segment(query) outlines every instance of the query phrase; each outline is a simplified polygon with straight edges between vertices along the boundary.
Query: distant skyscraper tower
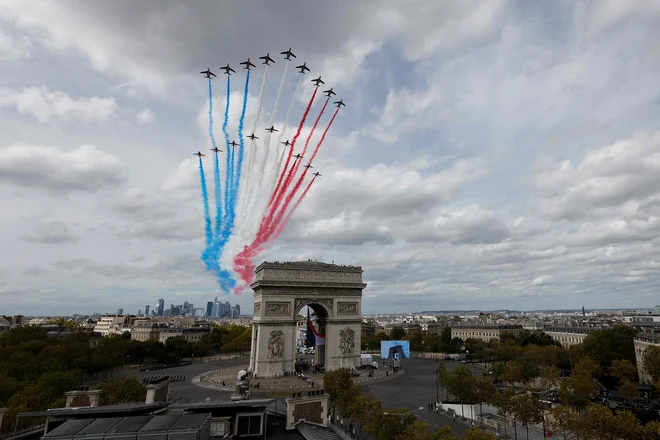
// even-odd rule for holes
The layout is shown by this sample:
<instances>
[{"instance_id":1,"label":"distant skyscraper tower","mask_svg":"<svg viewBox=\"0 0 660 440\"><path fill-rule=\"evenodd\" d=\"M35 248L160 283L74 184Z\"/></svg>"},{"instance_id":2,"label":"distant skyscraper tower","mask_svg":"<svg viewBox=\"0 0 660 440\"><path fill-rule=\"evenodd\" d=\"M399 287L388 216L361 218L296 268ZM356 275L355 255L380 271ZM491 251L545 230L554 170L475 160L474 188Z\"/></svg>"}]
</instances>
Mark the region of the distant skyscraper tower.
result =
<instances>
[{"instance_id":1,"label":"distant skyscraper tower","mask_svg":"<svg viewBox=\"0 0 660 440\"><path fill-rule=\"evenodd\" d=\"M138 309L138 313L137 315L138 317L142 316L142 310L140 309Z\"/></svg>"},{"instance_id":2,"label":"distant skyscraper tower","mask_svg":"<svg viewBox=\"0 0 660 440\"><path fill-rule=\"evenodd\" d=\"M150 307L149 305L145 305L145 316L150 316Z\"/></svg>"},{"instance_id":3,"label":"distant skyscraper tower","mask_svg":"<svg viewBox=\"0 0 660 440\"><path fill-rule=\"evenodd\" d=\"M236 309L237 314L236 318L240 318L241 312L240 305L238 304L237 303L235 307Z\"/></svg>"},{"instance_id":4,"label":"distant skyscraper tower","mask_svg":"<svg viewBox=\"0 0 660 440\"><path fill-rule=\"evenodd\" d=\"M206 316L209 317L214 316L212 315L213 309L213 301L208 301L210 302L207 302L206 312Z\"/></svg>"},{"instance_id":5,"label":"distant skyscraper tower","mask_svg":"<svg viewBox=\"0 0 660 440\"><path fill-rule=\"evenodd\" d=\"M231 306L230 302L226 301L224 305L224 316L231 317Z\"/></svg>"},{"instance_id":6,"label":"distant skyscraper tower","mask_svg":"<svg viewBox=\"0 0 660 440\"><path fill-rule=\"evenodd\" d=\"M116 312L117 315L123 315L123 308L118 308Z\"/></svg>"},{"instance_id":7,"label":"distant skyscraper tower","mask_svg":"<svg viewBox=\"0 0 660 440\"><path fill-rule=\"evenodd\" d=\"M164 316L164 300L163 298L159 298L157 304L157 316Z\"/></svg>"}]
</instances>

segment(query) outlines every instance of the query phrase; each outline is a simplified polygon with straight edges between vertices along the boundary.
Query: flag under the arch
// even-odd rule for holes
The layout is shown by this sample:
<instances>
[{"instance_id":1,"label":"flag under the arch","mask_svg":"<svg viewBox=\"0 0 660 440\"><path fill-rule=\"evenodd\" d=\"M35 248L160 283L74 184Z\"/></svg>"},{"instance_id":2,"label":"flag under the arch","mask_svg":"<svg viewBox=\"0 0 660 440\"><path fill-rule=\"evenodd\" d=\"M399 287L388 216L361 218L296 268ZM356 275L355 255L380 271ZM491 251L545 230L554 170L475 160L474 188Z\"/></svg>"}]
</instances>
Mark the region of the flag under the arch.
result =
<instances>
[{"instance_id":1,"label":"flag under the arch","mask_svg":"<svg viewBox=\"0 0 660 440\"><path fill-rule=\"evenodd\" d=\"M307 320L306 343L306 347L312 347L324 345L325 335L319 333L314 326L314 325L310 318L310 313L308 307L307 314Z\"/></svg>"}]
</instances>

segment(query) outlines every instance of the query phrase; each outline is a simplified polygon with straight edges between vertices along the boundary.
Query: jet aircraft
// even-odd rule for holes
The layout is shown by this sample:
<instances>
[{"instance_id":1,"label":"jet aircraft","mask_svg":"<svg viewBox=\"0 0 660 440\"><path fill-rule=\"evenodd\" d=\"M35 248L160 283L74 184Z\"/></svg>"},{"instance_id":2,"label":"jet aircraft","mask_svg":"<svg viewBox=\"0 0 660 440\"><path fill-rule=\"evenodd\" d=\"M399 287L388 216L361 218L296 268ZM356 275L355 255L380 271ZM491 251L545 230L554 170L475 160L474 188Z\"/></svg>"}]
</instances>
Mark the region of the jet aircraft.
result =
<instances>
[{"instance_id":1,"label":"jet aircraft","mask_svg":"<svg viewBox=\"0 0 660 440\"><path fill-rule=\"evenodd\" d=\"M283 55L285 55L284 59L289 60L291 60L290 56L291 57L296 58L295 54L291 51L291 46L288 50L280 53Z\"/></svg>"},{"instance_id":2,"label":"jet aircraft","mask_svg":"<svg viewBox=\"0 0 660 440\"><path fill-rule=\"evenodd\" d=\"M291 145L291 142L288 140L287 140L283 142L280 142L285 145L287 147Z\"/></svg>"},{"instance_id":3,"label":"jet aircraft","mask_svg":"<svg viewBox=\"0 0 660 440\"><path fill-rule=\"evenodd\" d=\"M223 151L224 150L221 150L216 147L214 148L212 148L211 151L214 151L216 154Z\"/></svg>"},{"instance_id":4,"label":"jet aircraft","mask_svg":"<svg viewBox=\"0 0 660 440\"><path fill-rule=\"evenodd\" d=\"M313 173L312 174L316 177L322 176L321 173L317 172Z\"/></svg>"},{"instance_id":5,"label":"jet aircraft","mask_svg":"<svg viewBox=\"0 0 660 440\"><path fill-rule=\"evenodd\" d=\"M334 104L335 104L337 108L341 108L341 106L345 106L344 102L343 104L343 99L339 99L341 100L334 102Z\"/></svg>"},{"instance_id":6,"label":"jet aircraft","mask_svg":"<svg viewBox=\"0 0 660 440\"><path fill-rule=\"evenodd\" d=\"M323 82L320 75L317 79L314 79L310 81L314 82L316 87L319 87L320 84L325 84L324 80Z\"/></svg>"},{"instance_id":7,"label":"jet aircraft","mask_svg":"<svg viewBox=\"0 0 660 440\"><path fill-rule=\"evenodd\" d=\"M200 159L202 156L206 156L205 155L198 151L197 153L193 153L193 155L197 155Z\"/></svg>"},{"instance_id":8,"label":"jet aircraft","mask_svg":"<svg viewBox=\"0 0 660 440\"><path fill-rule=\"evenodd\" d=\"M228 145L232 145L230 146L235 147L239 145L239 144L234 141L233 141Z\"/></svg>"},{"instance_id":9,"label":"jet aircraft","mask_svg":"<svg viewBox=\"0 0 660 440\"><path fill-rule=\"evenodd\" d=\"M215 77L217 76L208 69L208 67L206 71L201 71L200 74L206 75L205 78L207 78L211 79L211 76Z\"/></svg>"},{"instance_id":10,"label":"jet aircraft","mask_svg":"<svg viewBox=\"0 0 660 440\"><path fill-rule=\"evenodd\" d=\"M245 66L244 69L247 70L251 70L251 67L255 67L257 66L252 63L251 62L250 58L248 58L248 60L244 62L241 62L240 64Z\"/></svg>"},{"instance_id":11,"label":"jet aircraft","mask_svg":"<svg viewBox=\"0 0 660 440\"><path fill-rule=\"evenodd\" d=\"M300 69L299 73L305 73L305 71L310 71L310 69L306 66L306 62L302 64L304 65L296 66L296 69Z\"/></svg>"},{"instance_id":12,"label":"jet aircraft","mask_svg":"<svg viewBox=\"0 0 660 440\"><path fill-rule=\"evenodd\" d=\"M302 167L309 169L309 168L313 168L313 166L311 165L305 165Z\"/></svg>"},{"instance_id":13,"label":"jet aircraft","mask_svg":"<svg viewBox=\"0 0 660 440\"><path fill-rule=\"evenodd\" d=\"M273 127L275 126L271 126L271 127L266 129L266 131L269 131L271 133L279 131Z\"/></svg>"},{"instance_id":14,"label":"jet aircraft","mask_svg":"<svg viewBox=\"0 0 660 440\"><path fill-rule=\"evenodd\" d=\"M259 139L253 132L252 134L247 136L247 138L251 139L252 140Z\"/></svg>"},{"instance_id":15,"label":"jet aircraft","mask_svg":"<svg viewBox=\"0 0 660 440\"><path fill-rule=\"evenodd\" d=\"M331 97L332 95L336 95L336 94L333 90L333 88L330 88L330 89L323 92L323 93L327 95L325 96Z\"/></svg>"},{"instance_id":16,"label":"jet aircraft","mask_svg":"<svg viewBox=\"0 0 660 440\"><path fill-rule=\"evenodd\" d=\"M235 73L235 70L230 67L229 63L227 63L226 66L220 68L220 70L225 70L225 74L230 75L231 75L231 72Z\"/></svg>"},{"instance_id":17,"label":"jet aircraft","mask_svg":"<svg viewBox=\"0 0 660 440\"><path fill-rule=\"evenodd\" d=\"M268 63L273 62L274 64L274 60L269 56L269 54L268 52L266 56L259 57L259 59L264 60L263 64L267 65L271 65Z\"/></svg>"},{"instance_id":18,"label":"jet aircraft","mask_svg":"<svg viewBox=\"0 0 660 440\"><path fill-rule=\"evenodd\" d=\"M299 154L294 155L292 156L297 160L302 158L303 156Z\"/></svg>"}]
</instances>

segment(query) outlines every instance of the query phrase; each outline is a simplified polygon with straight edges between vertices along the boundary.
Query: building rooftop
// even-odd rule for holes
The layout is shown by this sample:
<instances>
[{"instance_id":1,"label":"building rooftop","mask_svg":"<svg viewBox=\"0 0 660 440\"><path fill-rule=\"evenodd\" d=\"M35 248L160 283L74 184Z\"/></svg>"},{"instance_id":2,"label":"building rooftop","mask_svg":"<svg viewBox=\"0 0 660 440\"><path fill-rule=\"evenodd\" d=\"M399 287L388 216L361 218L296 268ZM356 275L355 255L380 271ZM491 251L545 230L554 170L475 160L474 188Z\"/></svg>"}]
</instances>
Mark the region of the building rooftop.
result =
<instances>
[{"instance_id":1,"label":"building rooftop","mask_svg":"<svg viewBox=\"0 0 660 440\"><path fill-rule=\"evenodd\" d=\"M165 402L157 402L159 403L145 404L141 403L131 404L123 404L92 407L80 407L58 408L49 409L44 411L18 413L18 416L22 417L29 416L85 416L90 414L95 416L102 415L137 414L144 414L160 410L169 405Z\"/></svg>"},{"instance_id":2,"label":"building rooftop","mask_svg":"<svg viewBox=\"0 0 660 440\"><path fill-rule=\"evenodd\" d=\"M454 324L451 328L464 329L480 329L501 330L507 330L522 329L522 325L516 324L478 324Z\"/></svg>"}]
</instances>

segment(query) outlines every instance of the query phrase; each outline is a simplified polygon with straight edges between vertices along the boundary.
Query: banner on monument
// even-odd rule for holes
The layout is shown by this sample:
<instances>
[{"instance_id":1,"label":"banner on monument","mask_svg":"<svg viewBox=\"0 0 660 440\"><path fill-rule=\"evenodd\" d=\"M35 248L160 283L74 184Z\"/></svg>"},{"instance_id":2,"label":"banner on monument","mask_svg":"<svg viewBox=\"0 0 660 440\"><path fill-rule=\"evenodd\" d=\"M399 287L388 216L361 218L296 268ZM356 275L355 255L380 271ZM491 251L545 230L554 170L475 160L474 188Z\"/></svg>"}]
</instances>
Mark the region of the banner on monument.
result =
<instances>
[{"instance_id":1,"label":"banner on monument","mask_svg":"<svg viewBox=\"0 0 660 440\"><path fill-rule=\"evenodd\" d=\"M316 329L313 323L310 318L310 313L308 307L307 316L307 320L306 343L306 347L312 347L324 345L325 341L325 335L319 333Z\"/></svg>"},{"instance_id":2,"label":"banner on monument","mask_svg":"<svg viewBox=\"0 0 660 440\"><path fill-rule=\"evenodd\" d=\"M410 358L410 342L407 340L401 340L397 341L381 341L381 359L406 359Z\"/></svg>"}]
</instances>

